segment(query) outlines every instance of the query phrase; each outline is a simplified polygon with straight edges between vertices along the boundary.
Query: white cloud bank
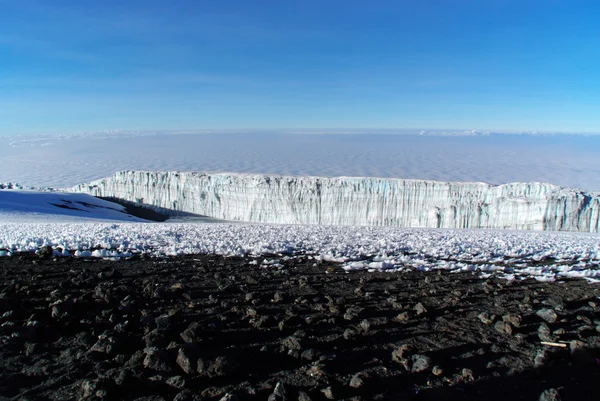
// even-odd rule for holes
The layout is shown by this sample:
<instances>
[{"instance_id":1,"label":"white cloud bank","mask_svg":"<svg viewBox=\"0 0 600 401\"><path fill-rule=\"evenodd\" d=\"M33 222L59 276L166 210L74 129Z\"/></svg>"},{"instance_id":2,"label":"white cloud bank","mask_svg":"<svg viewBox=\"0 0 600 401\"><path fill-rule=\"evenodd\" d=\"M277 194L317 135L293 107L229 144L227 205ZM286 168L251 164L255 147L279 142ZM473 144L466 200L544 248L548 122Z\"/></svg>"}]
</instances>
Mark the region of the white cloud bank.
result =
<instances>
[{"instance_id":1,"label":"white cloud bank","mask_svg":"<svg viewBox=\"0 0 600 401\"><path fill-rule=\"evenodd\" d=\"M162 133L110 132L82 135L22 137L5 137L0 148L0 182L18 182L24 185L42 187L67 187L108 176L120 170L193 171L241 172L290 175L341 176L361 176L454 181L484 182L494 184L513 182L544 182L591 191L600 191L600 136L563 135L551 136L516 135L468 136L384 135L379 131L375 134L315 135L248 132L240 134L230 133L174 134Z\"/></svg>"}]
</instances>

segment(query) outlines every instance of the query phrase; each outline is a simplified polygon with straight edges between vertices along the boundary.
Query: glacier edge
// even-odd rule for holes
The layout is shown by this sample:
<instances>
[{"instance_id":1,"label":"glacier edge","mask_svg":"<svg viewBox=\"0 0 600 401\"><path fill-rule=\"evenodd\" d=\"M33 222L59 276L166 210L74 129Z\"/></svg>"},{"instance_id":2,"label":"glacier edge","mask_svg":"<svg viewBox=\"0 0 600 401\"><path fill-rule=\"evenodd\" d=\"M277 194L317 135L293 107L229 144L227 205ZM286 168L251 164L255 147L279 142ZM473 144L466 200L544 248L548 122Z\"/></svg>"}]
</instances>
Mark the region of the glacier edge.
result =
<instances>
[{"instance_id":1,"label":"glacier edge","mask_svg":"<svg viewBox=\"0 0 600 401\"><path fill-rule=\"evenodd\" d=\"M498 185L470 182L448 182L391 178L290 176L232 173L121 171L112 176L70 188L69 191L87 193L95 196L114 197L157 207L202 215L225 220L265 223L349 225L439 228L486 228L564 231L599 232L600 224L600 195L543 183L513 183Z\"/></svg>"}]
</instances>

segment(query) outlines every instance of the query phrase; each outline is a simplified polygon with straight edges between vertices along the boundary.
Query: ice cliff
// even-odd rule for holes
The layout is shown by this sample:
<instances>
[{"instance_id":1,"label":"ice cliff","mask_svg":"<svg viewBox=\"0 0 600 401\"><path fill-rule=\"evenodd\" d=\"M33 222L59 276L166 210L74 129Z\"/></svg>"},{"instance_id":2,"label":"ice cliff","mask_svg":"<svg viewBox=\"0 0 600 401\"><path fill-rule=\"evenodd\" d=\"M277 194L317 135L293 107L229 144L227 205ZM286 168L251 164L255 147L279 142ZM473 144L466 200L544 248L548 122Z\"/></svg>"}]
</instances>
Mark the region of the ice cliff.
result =
<instances>
[{"instance_id":1,"label":"ice cliff","mask_svg":"<svg viewBox=\"0 0 600 401\"><path fill-rule=\"evenodd\" d=\"M225 173L123 171L109 177L69 189L97 196L114 197L158 207L203 215L226 220L269 223L290 223L336 225L363 225L409 227L526 229L599 232L600 194L583 192L544 183L513 183L495 186L483 183L449 182L362 177L342 177L284 176Z\"/></svg>"}]
</instances>

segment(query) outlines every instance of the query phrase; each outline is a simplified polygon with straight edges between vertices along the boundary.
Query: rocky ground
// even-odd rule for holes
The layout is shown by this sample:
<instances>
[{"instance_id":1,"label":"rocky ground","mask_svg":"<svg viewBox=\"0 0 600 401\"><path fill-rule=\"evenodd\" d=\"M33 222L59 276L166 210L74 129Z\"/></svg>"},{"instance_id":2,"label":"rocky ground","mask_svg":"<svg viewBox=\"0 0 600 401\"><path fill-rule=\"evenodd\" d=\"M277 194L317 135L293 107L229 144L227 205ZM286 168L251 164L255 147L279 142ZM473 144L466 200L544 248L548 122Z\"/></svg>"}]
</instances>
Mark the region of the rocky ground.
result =
<instances>
[{"instance_id":1,"label":"rocky ground","mask_svg":"<svg viewBox=\"0 0 600 401\"><path fill-rule=\"evenodd\" d=\"M17 255L0 259L0 399L5 400L260 400L589 400L600 399L600 285L577 280L549 284L530 280L510 282L469 273L425 272L381 273L345 272L332 264L317 264L309 258L289 259L261 266L262 260L199 255L164 259L135 259L117 262Z\"/></svg>"}]
</instances>

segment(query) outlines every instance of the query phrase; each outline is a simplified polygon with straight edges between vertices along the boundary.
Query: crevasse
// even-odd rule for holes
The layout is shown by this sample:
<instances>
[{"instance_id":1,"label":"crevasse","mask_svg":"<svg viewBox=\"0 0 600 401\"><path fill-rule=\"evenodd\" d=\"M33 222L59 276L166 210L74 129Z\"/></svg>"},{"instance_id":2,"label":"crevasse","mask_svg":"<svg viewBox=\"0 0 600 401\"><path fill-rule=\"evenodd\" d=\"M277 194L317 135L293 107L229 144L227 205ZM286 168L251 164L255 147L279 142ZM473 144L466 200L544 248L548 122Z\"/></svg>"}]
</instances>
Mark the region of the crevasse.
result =
<instances>
[{"instance_id":1,"label":"crevasse","mask_svg":"<svg viewBox=\"0 0 600 401\"><path fill-rule=\"evenodd\" d=\"M495 186L484 183L451 182L363 177L341 177L287 176L227 173L123 171L109 177L74 187L71 191L106 197L115 197L152 206L234 221L273 223L449 228L488 228L599 232L600 194L588 193L544 183L513 183Z\"/></svg>"}]
</instances>

